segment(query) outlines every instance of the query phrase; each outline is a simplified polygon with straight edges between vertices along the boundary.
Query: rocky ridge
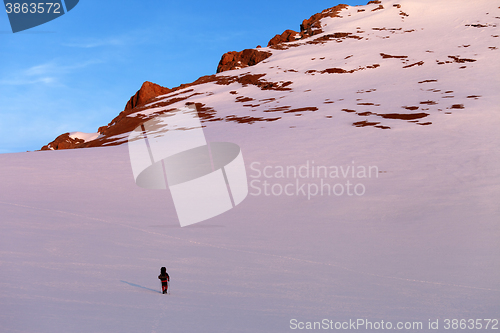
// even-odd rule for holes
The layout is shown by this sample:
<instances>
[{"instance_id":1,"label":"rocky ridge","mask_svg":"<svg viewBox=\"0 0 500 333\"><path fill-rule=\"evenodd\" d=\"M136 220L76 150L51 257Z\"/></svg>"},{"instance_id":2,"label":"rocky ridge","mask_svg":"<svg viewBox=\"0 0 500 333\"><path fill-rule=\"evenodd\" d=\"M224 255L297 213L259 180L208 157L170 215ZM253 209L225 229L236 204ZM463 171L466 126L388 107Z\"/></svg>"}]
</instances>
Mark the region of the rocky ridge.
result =
<instances>
[{"instance_id":1,"label":"rocky ridge","mask_svg":"<svg viewBox=\"0 0 500 333\"><path fill-rule=\"evenodd\" d=\"M139 90L130 98L122 112L107 125L98 128L98 133L103 136L119 134L131 130L140 123L126 117L135 108L143 106L149 101L159 96L194 85L210 82L215 79L213 76L204 76L193 82L170 89L148 81L145 81ZM279 45L283 43L309 37L322 32L320 24L320 20L325 17L338 17L338 12L349 6L341 4L312 15L309 19L305 19L300 26L300 33L291 30L287 30L280 35L276 35L268 42L268 46L272 46L279 50ZM270 57L273 52L258 50L262 47L258 46L254 49L246 49L242 51L231 51L223 54L217 68L216 73L221 73L227 71L253 66ZM48 144L42 147L41 150L54 150L93 147L100 144L101 140L90 143L80 139L74 139L69 137L69 133L64 133ZM109 129L114 125L120 123L121 130Z\"/></svg>"},{"instance_id":2,"label":"rocky ridge","mask_svg":"<svg viewBox=\"0 0 500 333\"><path fill-rule=\"evenodd\" d=\"M196 103L202 122L211 126L233 122L245 124L265 123L276 124L293 123L292 129L300 124L299 117L321 121L332 119L350 126L386 130L416 125L428 126L448 115L473 109L487 101L493 83L484 89L462 82L472 82L495 71L495 58L500 39L497 24L500 14L500 9L483 0L473 6L442 7L429 0L388 0L384 1L370 1L367 5L354 7L339 5L325 10L302 22L299 32L288 30L270 39L268 47L229 52L223 55L215 74L201 77L195 81L169 89L147 82L129 101L124 110L107 125L99 128L99 137L90 141L72 140L66 135L60 136L43 149L60 149L107 146L127 143L127 133L146 120L189 103ZM440 38L442 31L447 31L447 38Z\"/></svg>"}]
</instances>

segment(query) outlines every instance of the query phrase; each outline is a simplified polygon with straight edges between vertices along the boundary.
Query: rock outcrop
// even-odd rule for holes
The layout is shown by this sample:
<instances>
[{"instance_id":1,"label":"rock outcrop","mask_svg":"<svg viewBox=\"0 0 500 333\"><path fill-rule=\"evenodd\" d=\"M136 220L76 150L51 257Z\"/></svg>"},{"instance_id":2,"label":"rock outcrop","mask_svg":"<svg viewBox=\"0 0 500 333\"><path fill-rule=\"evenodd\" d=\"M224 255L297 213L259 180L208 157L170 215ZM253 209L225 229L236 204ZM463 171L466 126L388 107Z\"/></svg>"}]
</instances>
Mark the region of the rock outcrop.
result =
<instances>
[{"instance_id":1,"label":"rock outcrop","mask_svg":"<svg viewBox=\"0 0 500 333\"><path fill-rule=\"evenodd\" d=\"M85 143L85 140L77 138L71 138L69 133L64 133L56 138L56 139L47 145L43 146L40 150L57 150L68 149L81 148L83 143Z\"/></svg>"},{"instance_id":2,"label":"rock outcrop","mask_svg":"<svg viewBox=\"0 0 500 333\"><path fill-rule=\"evenodd\" d=\"M124 111L130 110L138 106L145 104L149 100L160 95L169 93L172 90L170 89L148 81L145 81L141 87L136 93L135 95L130 98L125 107Z\"/></svg>"},{"instance_id":3,"label":"rock outcrop","mask_svg":"<svg viewBox=\"0 0 500 333\"><path fill-rule=\"evenodd\" d=\"M247 67L252 66L266 59L273 54L270 52L261 51L254 49L246 49L239 52L233 51L225 53L221 58L217 68L217 73L219 73L230 70L243 68Z\"/></svg>"},{"instance_id":4,"label":"rock outcrop","mask_svg":"<svg viewBox=\"0 0 500 333\"><path fill-rule=\"evenodd\" d=\"M305 19L300 26L300 32L288 29L281 34L277 34L269 41L267 46L279 48L279 44L286 42L289 42L308 37L318 34L322 32L320 21L322 18L329 17L338 17L338 13L343 9L348 7L348 5L342 4L324 10L320 13L315 14L308 19ZM221 58L217 68L217 73L219 73L230 70L243 68L252 66L262 61L271 56L270 52L261 51L254 49L246 49L240 52L233 51L225 53Z\"/></svg>"},{"instance_id":5,"label":"rock outcrop","mask_svg":"<svg viewBox=\"0 0 500 333\"><path fill-rule=\"evenodd\" d=\"M280 44L285 42L289 42L309 37L323 32L321 25L320 20L326 17L339 17L338 13L349 6L344 4L340 4L338 5L324 10L320 13L317 13L313 15L308 19L303 20L302 24L300 26L300 33L293 30L286 30L280 35L276 35L268 42L268 47L275 47Z\"/></svg>"},{"instance_id":6,"label":"rock outcrop","mask_svg":"<svg viewBox=\"0 0 500 333\"><path fill-rule=\"evenodd\" d=\"M301 37L299 33L293 30L288 29L284 31L281 35L277 34L268 42L268 46L271 46L279 44L285 42L295 41L296 39L300 39Z\"/></svg>"},{"instance_id":7,"label":"rock outcrop","mask_svg":"<svg viewBox=\"0 0 500 333\"><path fill-rule=\"evenodd\" d=\"M98 132L105 135L112 135L116 132L121 133L121 131L114 129L110 130L111 125L115 124L119 121L121 121L121 127L123 127L123 132L134 128L140 120L140 117L136 119L131 118L123 119L126 115L130 114L134 108L142 106L147 102L158 96L166 94L173 90L148 81L147 81L142 84L140 89L130 98L122 112L106 126L99 127ZM54 150L80 148L91 147L94 140L86 143L85 140L77 138L71 138L68 132L59 136L53 141L41 148L41 150Z\"/></svg>"}]
</instances>

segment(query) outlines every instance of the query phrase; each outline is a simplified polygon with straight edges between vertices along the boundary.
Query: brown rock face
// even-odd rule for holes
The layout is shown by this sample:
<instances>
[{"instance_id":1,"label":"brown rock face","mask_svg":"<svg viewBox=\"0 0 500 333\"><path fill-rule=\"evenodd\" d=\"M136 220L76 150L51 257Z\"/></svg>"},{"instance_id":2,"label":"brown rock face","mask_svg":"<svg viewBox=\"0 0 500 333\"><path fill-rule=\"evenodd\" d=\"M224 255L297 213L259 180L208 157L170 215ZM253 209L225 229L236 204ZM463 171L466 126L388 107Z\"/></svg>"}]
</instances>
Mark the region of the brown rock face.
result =
<instances>
[{"instance_id":1,"label":"brown rock face","mask_svg":"<svg viewBox=\"0 0 500 333\"><path fill-rule=\"evenodd\" d=\"M221 58L217 68L217 73L219 73L230 70L252 66L262 61L271 56L272 53L258 50L254 49L246 49L240 52L233 51L225 53Z\"/></svg>"},{"instance_id":2,"label":"brown rock face","mask_svg":"<svg viewBox=\"0 0 500 333\"><path fill-rule=\"evenodd\" d=\"M308 19L303 21L300 28L302 37L308 37L322 32L320 20L327 17L339 17L338 13L349 6L345 4L341 4L324 10L320 13L315 14Z\"/></svg>"},{"instance_id":3,"label":"brown rock face","mask_svg":"<svg viewBox=\"0 0 500 333\"><path fill-rule=\"evenodd\" d=\"M68 149L79 148L85 141L82 139L77 139L79 138L74 139L69 136L69 133L66 133L59 136L53 141L47 145L42 147L41 150L57 150Z\"/></svg>"},{"instance_id":4,"label":"brown rock face","mask_svg":"<svg viewBox=\"0 0 500 333\"><path fill-rule=\"evenodd\" d=\"M339 5L326 9L319 13L312 15L309 19L305 19L300 26L300 33L292 30L287 30L280 35L276 35L269 41L268 46L276 46L282 43L287 42L294 41L298 39L306 38L323 32L321 28L320 19L327 17L339 17L338 13L343 9L349 6L344 4L339 4ZM300 36L299 38L295 38L298 33Z\"/></svg>"},{"instance_id":5,"label":"brown rock face","mask_svg":"<svg viewBox=\"0 0 500 333\"><path fill-rule=\"evenodd\" d=\"M133 109L137 106L145 104L149 100L157 96L169 93L171 89L164 87L148 81L146 81L136 93L135 95L130 98L125 107L125 111Z\"/></svg>"},{"instance_id":6,"label":"brown rock face","mask_svg":"<svg viewBox=\"0 0 500 333\"><path fill-rule=\"evenodd\" d=\"M271 46L279 44L285 42L295 41L296 37L299 33L295 31L289 29L284 31L281 35L276 35L268 42L268 46Z\"/></svg>"}]
</instances>

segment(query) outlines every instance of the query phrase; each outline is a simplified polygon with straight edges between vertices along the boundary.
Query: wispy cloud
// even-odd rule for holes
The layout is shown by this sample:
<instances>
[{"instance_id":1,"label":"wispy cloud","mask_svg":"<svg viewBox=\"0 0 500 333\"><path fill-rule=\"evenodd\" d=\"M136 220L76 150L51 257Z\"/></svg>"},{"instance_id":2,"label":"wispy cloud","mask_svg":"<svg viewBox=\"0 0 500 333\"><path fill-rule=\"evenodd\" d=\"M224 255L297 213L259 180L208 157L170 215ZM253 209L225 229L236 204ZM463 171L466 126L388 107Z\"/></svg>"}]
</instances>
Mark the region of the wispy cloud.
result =
<instances>
[{"instance_id":1,"label":"wispy cloud","mask_svg":"<svg viewBox=\"0 0 500 333\"><path fill-rule=\"evenodd\" d=\"M24 85L39 84L41 83L46 84L52 84L57 82L57 79L54 77L43 77L31 79L24 77L15 77L15 78L0 80L0 85Z\"/></svg>"},{"instance_id":2,"label":"wispy cloud","mask_svg":"<svg viewBox=\"0 0 500 333\"><path fill-rule=\"evenodd\" d=\"M89 60L75 64L67 65L63 64L58 61L53 61L29 67L25 69L12 72L6 77L0 78L0 85L15 85L48 84L57 84L63 76L71 73L77 70L95 64L103 62L99 60Z\"/></svg>"},{"instance_id":3,"label":"wispy cloud","mask_svg":"<svg viewBox=\"0 0 500 333\"><path fill-rule=\"evenodd\" d=\"M84 40L70 43L64 43L62 44L63 46L80 48L93 48L111 46L121 46L126 44L126 37L115 37L113 38L103 38L105 39L88 38Z\"/></svg>"},{"instance_id":4,"label":"wispy cloud","mask_svg":"<svg viewBox=\"0 0 500 333\"><path fill-rule=\"evenodd\" d=\"M63 46L75 48L90 49L96 48L117 47L138 46L136 45L147 43L150 38L154 33L154 31L149 29L135 29L137 30L132 30L125 33L113 36L101 37L91 37L75 38L68 42L60 44Z\"/></svg>"}]
</instances>

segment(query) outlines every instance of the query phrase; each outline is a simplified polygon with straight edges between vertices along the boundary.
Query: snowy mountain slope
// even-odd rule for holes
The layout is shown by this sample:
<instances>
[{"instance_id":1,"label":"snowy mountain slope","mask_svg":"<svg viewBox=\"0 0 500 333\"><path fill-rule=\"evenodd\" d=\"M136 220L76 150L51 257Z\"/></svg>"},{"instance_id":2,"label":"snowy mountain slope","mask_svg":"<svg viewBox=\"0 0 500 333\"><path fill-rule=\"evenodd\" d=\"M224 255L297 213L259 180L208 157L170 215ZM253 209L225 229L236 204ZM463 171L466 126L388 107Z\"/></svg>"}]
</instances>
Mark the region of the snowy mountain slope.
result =
<instances>
[{"instance_id":1,"label":"snowy mountain slope","mask_svg":"<svg viewBox=\"0 0 500 333\"><path fill-rule=\"evenodd\" d=\"M302 141L305 136L319 128L297 129L296 137L280 137L279 132L263 129L260 138L249 134L245 125L231 133L210 133L210 139L235 141L242 145L247 165L257 162L267 165L300 165L313 160L318 164L349 166L351 158L359 165L378 165L383 172L377 179L362 179L368 192L362 197L315 196L309 200L304 196L250 196L234 210L193 227L179 228L169 192L144 190L135 186L131 174L126 147L1 155L2 189L0 199L2 208L1 239L1 324L4 331L45 332L60 330L75 332L180 332L191 331L222 332L288 332L290 319L316 321L326 318L341 322L363 318L373 321L408 322L452 318L493 318L498 316L499 271L498 236L499 157L492 142L481 135L493 138L498 124L478 121L472 130L467 122L449 130L450 139L438 140L443 134L429 126L424 131L380 137L379 132L364 131L360 138L343 133L339 137ZM165 264L172 277L172 295L159 295L158 271ZM296 180L271 178L269 182L287 184ZM257 175L249 166L249 176ZM341 180L324 179L329 182L346 182Z\"/></svg>"},{"instance_id":2,"label":"snowy mountain slope","mask_svg":"<svg viewBox=\"0 0 500 333\"><path fill-rule=\"evenodd\" d=\"M248 199L229 212L191 227L180 228L169 192L144 190L135 185L126 146L0 155L0 326L4 332L291 332L290 320L346 322L359 319L375 322L423 322L423 331L429 331L427 322L439 320L439 331L445 331L445 319L486 319L499 319L500 270L499 219L500 177L498 81L495 44L497 7L492 1L465 2L390 1L371 5L342 10L340 18L322 19L324 33L289 44L281 44L268 59L252 67L220 73L213 81L180 89L126 115L132 125L140 113L148 116L188 102L201 103L207 141L236 142L242 149L250 184ZM157 277L160 266L166 266L172 278L172 295L160 295ZM306 42L337 32L351 33L363 38L343 38L316 45ZM307 167L309 177L281 176L280 169ZM100 144L120 143L126 133L119 133ZM362 120L379 126L352 126ZM327 175L317 168L312 176L313 166L327 166ZM409 58L384 58L380 53ZM461 62L447 56L477 60ZM425 117L410 119L421 113L429 113ZM330 193L319 191L330 184ZM464 108L450 108L455 104L464 104ZM403 68L423 60L424 64Z\"/></svg>"},{"instance_id":3,"label":"snowy mountain slope","mask_svg":"<svg viewBox=\"0 0 500 333\"><path fill-rule=\"evenodd\" d=\"M188 103L202 103L206 121L244 122L251 124L258 122L267 126L277 126L285 122L301 123L331 118L333 122L356 127L374 127L386 130L418 125L429 125L457 115L472 112L474 108L491 109L496 107L496 95L500 86L498 61L500 8L491 1L463 2L421 1L387 1L343 9L334 17L321 18L322 32L310 37L255 50L272 52L272 56L253 66L201 78L194 83L179 87L144 106L124 111L107 126L100 129L101 136L83 146L99 146L125 143L126 134L145 119Z\"/></svg>"}]
</instances>

